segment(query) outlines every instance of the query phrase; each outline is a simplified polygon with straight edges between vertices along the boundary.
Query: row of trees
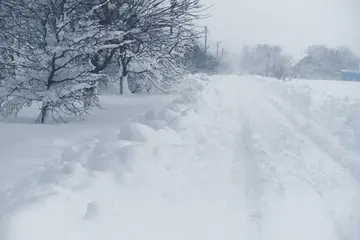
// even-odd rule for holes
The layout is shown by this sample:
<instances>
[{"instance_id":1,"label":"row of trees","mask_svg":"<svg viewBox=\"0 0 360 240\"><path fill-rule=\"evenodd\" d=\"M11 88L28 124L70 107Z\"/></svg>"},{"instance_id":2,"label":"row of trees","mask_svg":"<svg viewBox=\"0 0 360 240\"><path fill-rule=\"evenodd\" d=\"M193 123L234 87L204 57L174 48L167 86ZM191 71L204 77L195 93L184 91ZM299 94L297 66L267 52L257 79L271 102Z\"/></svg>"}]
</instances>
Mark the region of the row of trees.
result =
<instances>
[{"instance_id":1,"label":"row of trees","mask_svg":"<svg viewBox=\"0 0 360 240\"><path fill-rule=\"evenodd\" d=\"M41 105L38 122L45 123L50 118L64 121L63 116L68 115L83 116L91 106L99 106L97 91L98 84L109 81L118 81L120 95L128 91L128 78L135 75L139 85L151 85L158 88L165 88L178 79L185 72L184 53L188 52L194 41L201 33L196 29L195 21L202 17L203 7L198 0L9 0L0 2L0 112L3 117L17 114L22 108L27 107L38 101Z\"/></svg>"},{"instance_id":2,"label":"row of trees","mask_svg":"<svg viewBox=\"0 0 360 240\"><path fill-rule=\"evenodd\" d=\"M339 79L341 70L358 70L360 59L356 54L346 47L331 48L323 45L313 45L308 47L305 52L304 56L296 60L292 56L285 54L280 45L259 44L254 46L244 46L240 59L240 68L242 72L252 74L271 77L275 77L279 79L295 78L316 79Z\"/></svg>"}]
</instances>

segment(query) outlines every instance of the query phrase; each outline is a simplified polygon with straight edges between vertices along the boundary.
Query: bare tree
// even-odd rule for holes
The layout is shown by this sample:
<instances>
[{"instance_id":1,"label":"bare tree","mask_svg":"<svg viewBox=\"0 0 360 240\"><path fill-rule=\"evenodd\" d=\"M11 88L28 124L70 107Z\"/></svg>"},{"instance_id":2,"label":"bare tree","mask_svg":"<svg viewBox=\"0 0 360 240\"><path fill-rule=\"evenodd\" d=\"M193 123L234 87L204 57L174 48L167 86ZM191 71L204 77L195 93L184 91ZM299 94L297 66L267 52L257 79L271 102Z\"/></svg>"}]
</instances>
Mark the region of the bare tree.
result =
<instances>
[{"instance_id":1,"label":"bare tree","mask_svg":"<svg viewBox=\"0 0 360 240\"><path fill-rule=\"evenodd\" d=\"M273 77L280 79L286 78L289 73L290 63L291 58L283 53L283 49L277 45L259 44L252 47L246 45L243 49L240 66L241 64L242 71L245 71L251 74L257 74L262 76Z\"/></svg>"}]
</instances>

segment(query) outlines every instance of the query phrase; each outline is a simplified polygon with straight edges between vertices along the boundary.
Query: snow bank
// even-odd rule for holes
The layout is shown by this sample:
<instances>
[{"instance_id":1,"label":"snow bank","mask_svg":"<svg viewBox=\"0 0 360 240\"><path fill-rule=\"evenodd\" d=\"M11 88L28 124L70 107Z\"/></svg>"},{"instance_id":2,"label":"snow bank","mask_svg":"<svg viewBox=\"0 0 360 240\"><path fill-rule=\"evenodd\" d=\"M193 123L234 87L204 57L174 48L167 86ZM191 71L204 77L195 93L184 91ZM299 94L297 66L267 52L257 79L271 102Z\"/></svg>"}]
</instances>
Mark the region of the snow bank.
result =
<instances>
[{"instance_id":1,"label":"snow bank","mask_svg":"<svg viewBox=\"0 0 360 240\"><path fill-rule=\"evenodd\" d=\"M196 96L198 92L204 89L207 85L210 79L206 74L190 74L184 77L183 77L179 83L174 85L170 90L171 92L175 92L186 93L182 96L191 97Z\"/></svg>"}]
</instances>

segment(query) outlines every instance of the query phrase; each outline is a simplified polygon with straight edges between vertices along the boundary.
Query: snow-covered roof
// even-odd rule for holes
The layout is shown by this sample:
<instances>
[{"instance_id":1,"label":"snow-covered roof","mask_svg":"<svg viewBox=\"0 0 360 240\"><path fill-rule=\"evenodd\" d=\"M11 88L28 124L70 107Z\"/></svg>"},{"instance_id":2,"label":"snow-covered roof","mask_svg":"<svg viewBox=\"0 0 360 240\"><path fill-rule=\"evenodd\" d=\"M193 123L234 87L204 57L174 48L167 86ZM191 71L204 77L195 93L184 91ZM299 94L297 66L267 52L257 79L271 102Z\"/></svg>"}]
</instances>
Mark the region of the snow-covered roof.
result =
<instances>
[{"instance_id":1,"label":"snow-covered roof","mask_svg":"<svg viewBox=\"0 0 360 240\"><path fill-rule=\"evenodd\" d=\"M306 58L311 57L311 55L307 54L303 55L297 57L290 61L290 66L293 67L294 67L299 64L302 60Z\"/></svg>"}]
</instances>

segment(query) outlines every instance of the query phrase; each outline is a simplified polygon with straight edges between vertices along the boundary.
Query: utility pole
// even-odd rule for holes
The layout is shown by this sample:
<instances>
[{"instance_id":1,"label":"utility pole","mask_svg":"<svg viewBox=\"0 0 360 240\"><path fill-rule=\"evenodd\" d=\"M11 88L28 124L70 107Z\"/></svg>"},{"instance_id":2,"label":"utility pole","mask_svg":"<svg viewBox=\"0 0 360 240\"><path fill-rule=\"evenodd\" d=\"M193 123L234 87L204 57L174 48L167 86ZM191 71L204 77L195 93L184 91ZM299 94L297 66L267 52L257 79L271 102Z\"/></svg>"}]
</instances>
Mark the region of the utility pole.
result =
<instances>
[{"instance_id":1,"label":"utility pole","mask_svg":"<svg viewBox=\"0 0 360 240\"><path fill-rule=\"evenodd\" d=\"M216 57L219 62L220 59L220 54L219 53L220 45L222 41L218 41L217 44L217 48Z\"/></svg>"},{"instance_id":2,"label":"utility pole","mask_svg":"<svg viewBox=\"0 0 360 240\"><path fill-rule=\"evenodd\" d=\"M205 28L205 36L204 51L205 55L207 52L208 46L207 48L208 42L208 27L207 26L203 27Z\"/></svg>"}]
</instances>

